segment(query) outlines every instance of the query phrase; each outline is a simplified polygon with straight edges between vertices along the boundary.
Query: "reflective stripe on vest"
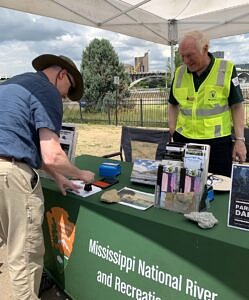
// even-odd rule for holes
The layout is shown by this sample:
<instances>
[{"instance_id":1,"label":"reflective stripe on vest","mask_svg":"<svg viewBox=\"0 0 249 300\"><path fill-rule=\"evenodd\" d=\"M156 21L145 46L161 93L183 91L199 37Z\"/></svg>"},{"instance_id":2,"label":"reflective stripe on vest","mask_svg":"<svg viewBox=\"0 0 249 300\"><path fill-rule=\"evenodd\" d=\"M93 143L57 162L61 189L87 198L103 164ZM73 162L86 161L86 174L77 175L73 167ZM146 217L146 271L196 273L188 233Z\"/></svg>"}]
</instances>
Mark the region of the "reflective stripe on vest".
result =
<instances>
[{"instance_id":1,"label":"reflective stripe on vest","mask_svg":"<svg viewBox=\"0 0 249 300\"><path fill-rule=\"evenodd\" d=\"M217 80L216 85L220 86L224 86L225 76L226 69L227 65L227 61L226 60L222 60L220 64L220 66L218 72Z\"/></svg>"},{"instance_id":2,"label":"reflective stripe on vest","mask_svg":"<svg viewBox=\"0 0 249 300\"><path fill-rule=\"evenodd\" d=\"M220 114L224 112L229 110L230 109L228 105L223 105L225 106L218 106L212 109L204 110L206 109L197 109L196 112L196 116L210 116ZM191 116L192 114L192 110L184 109L182 109L180 108L181 113L186 116Z\"/></svg>"},{"instance_id":3,"label":"reflective stripe on vest","mask_svg":"<svg viewBox=\"0 0 249 300\"><path fill-rule=\"evenodd\" d=\"M186 65L182 65L180 68L180 69L177 80L176 84L176 88L180 88L181 86L182 80L184 73L187 68Z\"/></svg>"}]
</instances>

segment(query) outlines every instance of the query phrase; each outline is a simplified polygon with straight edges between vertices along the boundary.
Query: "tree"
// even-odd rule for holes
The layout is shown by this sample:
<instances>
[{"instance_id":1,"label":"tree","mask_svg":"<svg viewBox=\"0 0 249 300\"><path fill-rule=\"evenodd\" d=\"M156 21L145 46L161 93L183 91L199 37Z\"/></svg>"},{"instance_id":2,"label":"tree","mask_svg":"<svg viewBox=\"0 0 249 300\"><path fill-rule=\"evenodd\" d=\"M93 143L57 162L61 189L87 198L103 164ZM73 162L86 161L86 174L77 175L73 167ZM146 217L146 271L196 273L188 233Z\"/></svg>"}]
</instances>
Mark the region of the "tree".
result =
<instances>
[{"instance_id":1,"label":"tree","mask_svg":"<svg viewBox=\"0 0 249 300\"><path fill-rule=\"evenodd\" d=\"M84 83L84 100L86 101L86 105L85 109L88 111L105 111L109 107L115 106L116 100L116 95L118 95L118 104L122 104L122 100L129 95L128 86L129 88L130 78L126 72L123 64L119 62L119 58L110 42L105 39L94 39L83 52L82 55L81 71L83 75ZM119 76L118 94L116 94L116 86L114 83L114 76Z\"/></svg>"}]
</instances>

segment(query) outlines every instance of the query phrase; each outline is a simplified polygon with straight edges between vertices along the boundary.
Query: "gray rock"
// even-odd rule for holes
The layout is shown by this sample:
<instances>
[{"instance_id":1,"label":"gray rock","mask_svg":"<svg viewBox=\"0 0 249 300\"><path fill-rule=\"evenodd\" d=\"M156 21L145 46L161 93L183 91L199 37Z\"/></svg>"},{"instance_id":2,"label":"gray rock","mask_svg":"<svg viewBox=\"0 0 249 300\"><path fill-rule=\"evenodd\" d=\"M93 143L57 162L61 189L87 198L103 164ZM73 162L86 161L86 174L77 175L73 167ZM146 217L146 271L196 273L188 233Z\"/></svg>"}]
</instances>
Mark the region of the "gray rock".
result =
<instances>
[{"instance_id":1,"label":"gray rock","mask_svg":"<svg viewBox=\"0 0 249 300\"><path fill-rule=\"evenodd\" d=\"M218 223L218 221L214 216L212 213L204 212L192 212L188 214L184 214L184 216L188 219L189 219L198 223L198 226L204 229L211 228L216 224Z\"/></svg>"}]
</instances>

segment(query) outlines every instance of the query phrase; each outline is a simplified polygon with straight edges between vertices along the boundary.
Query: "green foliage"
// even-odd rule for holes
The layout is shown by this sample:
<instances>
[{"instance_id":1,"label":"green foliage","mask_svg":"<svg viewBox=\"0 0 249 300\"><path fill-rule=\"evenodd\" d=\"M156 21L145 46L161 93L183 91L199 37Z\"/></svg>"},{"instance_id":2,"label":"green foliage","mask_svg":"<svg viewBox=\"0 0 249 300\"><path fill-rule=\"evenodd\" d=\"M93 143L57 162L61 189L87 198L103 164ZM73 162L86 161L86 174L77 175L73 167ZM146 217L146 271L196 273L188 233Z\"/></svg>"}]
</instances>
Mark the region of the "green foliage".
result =
<instances>
[{"instance_id":1,"label":"green foliage","mask_svg":"<svg viewBox=\"0 0 249 300\"><path fill-rule=\"evenodd\" d=\"M110 42L105 39L94 39L82 53L82 58L81 71L83 75L84 83L84 99L86 103L85 111L102 111L108 109L109 105L113 106L116 101L116 94L118 104L122 106L122 99L129 96L128 86L129 88L130 78L126 72L123 64L119 62L119 58ZM118 93L117 91L117 87L114 83L114 76L119 76Z\"/></svg>"}]
</instances>

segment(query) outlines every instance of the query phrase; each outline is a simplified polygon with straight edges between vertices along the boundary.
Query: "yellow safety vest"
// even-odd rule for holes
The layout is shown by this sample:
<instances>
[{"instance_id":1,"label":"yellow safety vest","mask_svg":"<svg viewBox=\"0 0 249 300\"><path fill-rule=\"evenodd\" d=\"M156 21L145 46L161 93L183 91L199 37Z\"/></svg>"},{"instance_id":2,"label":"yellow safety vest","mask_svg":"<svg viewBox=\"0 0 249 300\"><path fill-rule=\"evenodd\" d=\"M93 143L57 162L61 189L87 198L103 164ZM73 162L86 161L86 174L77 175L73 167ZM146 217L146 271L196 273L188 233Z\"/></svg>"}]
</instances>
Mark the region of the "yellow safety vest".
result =
<instances>
[{"instance_id":1,"label":"yellow safety vest","mask_svg":"<svg viewBox=\"0 0 249 300\"><path fill-rule=\"evenodd\" d=\"M208 139L225 136L231 134L231 115L228 103L228 98L230 91L230 84L232 76L233 66L232 62L216 58L210 72L196 93L195 91L192 73L188 73L186 65L183 65L176 70L173 86L173 94L179 105L179 112L176 127L176 131L188 138L201 139Z\"/></svg>"}]
</instances>

